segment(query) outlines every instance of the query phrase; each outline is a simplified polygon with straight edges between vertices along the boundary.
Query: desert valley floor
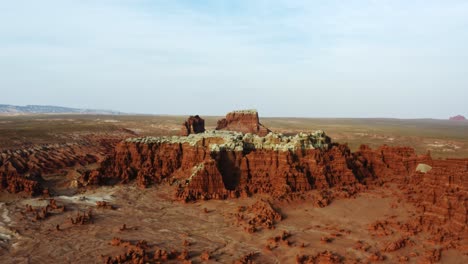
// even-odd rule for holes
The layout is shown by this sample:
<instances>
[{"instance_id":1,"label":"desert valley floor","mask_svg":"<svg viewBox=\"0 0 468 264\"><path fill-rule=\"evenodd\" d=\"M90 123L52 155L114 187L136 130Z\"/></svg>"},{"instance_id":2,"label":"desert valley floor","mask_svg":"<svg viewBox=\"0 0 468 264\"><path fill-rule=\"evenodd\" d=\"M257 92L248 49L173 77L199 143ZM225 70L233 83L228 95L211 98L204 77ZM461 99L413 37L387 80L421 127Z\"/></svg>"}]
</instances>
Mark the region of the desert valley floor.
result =
<instances>
[{"instance_id":1,"label":"desert valley floor","mask_svg":"<svg viewBox=\"0 0 468 264\"><path fill-rule=\"evenodd\" d=\"M66 115L3 116L0 121L0 263L375 263L468 263L467 195L468 185L468 123L436 120L263 118L259 121L257 113L242 111L230 113L225 117L121 116Z\"/></svg>"}]
</instances>

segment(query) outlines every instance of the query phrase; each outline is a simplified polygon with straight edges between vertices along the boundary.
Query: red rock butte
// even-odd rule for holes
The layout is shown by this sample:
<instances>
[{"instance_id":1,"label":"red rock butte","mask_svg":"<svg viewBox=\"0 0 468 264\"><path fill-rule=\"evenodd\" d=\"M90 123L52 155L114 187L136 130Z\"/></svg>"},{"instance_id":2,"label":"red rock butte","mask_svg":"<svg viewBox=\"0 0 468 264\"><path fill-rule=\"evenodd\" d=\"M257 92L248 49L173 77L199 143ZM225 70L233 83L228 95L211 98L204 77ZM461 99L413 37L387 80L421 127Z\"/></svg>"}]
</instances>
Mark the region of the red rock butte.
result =
<instances>
[{"instance_id":1,"label":"red rock butte","mask_svg":"<svg viewBox=\"0 0 468 264\"><path fill-rule=\"evenodd\" d=\"M464 121L468 120L464 117L465 116L459 115L451 117L450 116L449 120L454 121Z\"/></svg>"},{"instance_id":2,"label":"red rock butte","mask_svg":"<svg viewBox=\"0 0 468 264\"><path fill-rule=\"evenodd\" d=\"M217 124L216 130L225 130L256 134L261 136L265 136L271 131L260 123L258 114L257 110L237 110L239 111L234 111L227 114L226 117L218 121Z\"/></svg>"}]
</instances>

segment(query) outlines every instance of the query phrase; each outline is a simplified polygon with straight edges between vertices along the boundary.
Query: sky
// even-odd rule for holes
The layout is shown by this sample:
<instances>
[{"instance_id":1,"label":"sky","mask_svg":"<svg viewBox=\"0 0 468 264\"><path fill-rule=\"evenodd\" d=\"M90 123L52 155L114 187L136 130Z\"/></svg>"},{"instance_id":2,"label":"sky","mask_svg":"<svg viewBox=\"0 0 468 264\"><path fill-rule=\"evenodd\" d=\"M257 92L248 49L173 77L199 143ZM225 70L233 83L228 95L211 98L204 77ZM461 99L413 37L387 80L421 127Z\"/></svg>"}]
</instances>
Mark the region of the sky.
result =
<instances>
[{"instance_id":1,"label":"sky","mask_svg":"<svg viewBox=\"0 0 468 264\"><path fill-rule=\"evenodd\" d=\"M24 105L29 104L54 105L82 108L107 109L134 113L223 115L231 110L256 108L262 116L339 117L446 118L458 114L468 115L468 0L341 0L236 0L40 0L0 0L0 104Z\"/></svg>"}]
</instances>

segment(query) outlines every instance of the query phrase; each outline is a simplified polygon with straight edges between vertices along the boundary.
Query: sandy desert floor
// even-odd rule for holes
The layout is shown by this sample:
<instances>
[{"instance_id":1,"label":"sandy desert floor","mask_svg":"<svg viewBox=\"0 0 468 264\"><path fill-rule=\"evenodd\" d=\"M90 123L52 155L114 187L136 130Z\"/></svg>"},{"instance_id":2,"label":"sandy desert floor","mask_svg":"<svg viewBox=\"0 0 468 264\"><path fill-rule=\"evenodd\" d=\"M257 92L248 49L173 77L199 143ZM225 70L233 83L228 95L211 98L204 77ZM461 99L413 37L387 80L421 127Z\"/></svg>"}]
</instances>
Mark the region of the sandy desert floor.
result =
<instances>
[{"instance_id":1,"label":"sandy desert floor","mask_svg":"<svg viewBox=\"0 0 468 264\"><path fill-rule=\"evenodd\" d=\"M213 200L186 204L172 200L172 189L168 186L162 186L146 189L140 189L135 186L125 186L103 187L70 196L54 197L58 204L66 206L66 212L55 213L44 221L33 222L31 215L24 214L26 205L44 206L48 203L47 199L41 198L18 199L17 197L3 197L4 201L0 209L2 238L3 242L11 243L11 247L3 247L0 252L0 263L102 263L105 256L120 254L124 252L123 248L109 245L114 236L131 241L146 240L150 245L169 250L174 249L180 251L187 249L193 263L231 263L249 253L256 253L253 259L257 263L295 263L296 255L315 254L328 249L347 259L366 261L373 252L378 251L388 243L397 240L402 235L397 232L383 237L373 235L368 228L370 224L383 219L390 219L403 222L412 217L414 208L409 205L400 203L392 187L361 192L356 198L337 200L327 207L317 208L306 202L292 203L272 203L284 217L273 230L264 229L252 234L245 231L234 215L238 207L251 205L259 199L269 199L261 196L228 200ZM411 237L414 245L407 246L395 252L384 252L385 259L383 263L396 263L400 256L409 256L409 263L420 263L422 253L435 246L426 243L422 233ZM93 213L94 224L80 225L72 225L68 219L75 216L78 211L87 211L91 209ZM442 254L441 263L468 263L468 256L449 250ZM266 249L270 238L280 235L284 231L291 233L286 242L278 243L273 249ZM115 209L96 208L96 201L108 201ZM200 256L203 251L209 251L211 256L210 261L201 261ZM369 247L366 251L354 248L359 240ZM322 236L330 239L327 243L321 242ZM60 225L60 231L56 231L56 225ZM120 230L124 223L127 229Z\"/></svg>"}]
</instances>

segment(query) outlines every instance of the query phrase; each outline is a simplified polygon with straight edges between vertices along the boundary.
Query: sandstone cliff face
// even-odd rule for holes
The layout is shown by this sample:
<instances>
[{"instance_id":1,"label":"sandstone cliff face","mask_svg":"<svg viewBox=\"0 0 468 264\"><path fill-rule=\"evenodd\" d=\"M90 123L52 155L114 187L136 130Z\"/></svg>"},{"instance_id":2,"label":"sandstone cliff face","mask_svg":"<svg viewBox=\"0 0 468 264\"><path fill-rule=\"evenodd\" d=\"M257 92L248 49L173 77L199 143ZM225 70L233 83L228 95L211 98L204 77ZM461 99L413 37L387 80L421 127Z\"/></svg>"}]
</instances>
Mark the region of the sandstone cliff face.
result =
<instances>
[{"instance_id":1,"label":"sandstone cliff face","mask_svg":"<svg viewBox=\"0 0 468 264\"><path fill-rule=\"evenodd\" d=\"M181 131L181 136L187 136L191 134L201 133L205 132L205 121L200 116L196 115L197 116L191 116L186 120L182 126Z\"/></svg>"},{"instance_id":2,"label":"sandstone cliff face","mask_svg":"<svg viewBox=\"0 0 468 264\"><path fill-rule=\"evenodd\" d=\"M257 134L261 136L264 136L271 132L268 128L264 127L259 121L258 111L254 110L243 110L239 111L234 111L227 114L225 118L218 121L217 125L216 130L224 130L235 131L245 133L250 133Z\"/></svg>"},{"instance_id":3,"label":"sandstone cliff face","mask_svg":"<svg viewBox=\"0 0 468 264\"><path fill-rule=\"evenodd\" d=\"M100 170L93 173L92 181L100 184L120 182L124 183L136 179L140 187L165 181L178 184L177 197L185 200L232 197L257 193L267 193L277 198L295 192L303 192L313 189L327 189L331 187L350 186L357 186L379 177L390 177L395 174L408 175L421 162L428 158L417 156L411 149L383 147L375 152L363 146L361 152L352 154L347 145L331 144L330 139L321 131L311 134L301 134L291 137L271 133L265 137L232 132L218 132L214 131L185 137L173 137L132 139L119 143L111 157L104 161Z\"/></svg>"},{"instance_id":4,"label":"sandstone cliff face","mask_svg":"<svg viewBox=\"0 0 468 264\"><path fill-rule=\"evenodd\" d=\"M264 137L233 132L213 131L184 137L140 138L126 140L118 144L113 154L103 162L100 170L92 172L87 180L93 183L104 184L120 182L125 183L135 179L143 187L164 182L175 185L175 197L186 201L202 199L223 199L231 197L247 196L257 193L268 194L275 198L281 198L296 193L303 193L313 189L326 191L334 187L354 192L360 190L365 185L381 185L389 182L399 184L407 194L406 199L419 207L425 213L419 222L426 230L433 230L435 235L442 236L448 231L464 231L468 223L467 195L468 160L434 160L428 155L417 155L412 148L383 146L373 150L363 145L355 154L345 145L331 143L329 138L322 132L307 134L301 134L291 137L271 133ZM428 164L433 168L425 173L416 170L419 164ZM448 227L440 229L441 225Z\"/></svg>"}]
</instances>

